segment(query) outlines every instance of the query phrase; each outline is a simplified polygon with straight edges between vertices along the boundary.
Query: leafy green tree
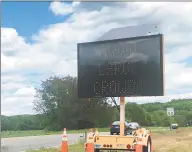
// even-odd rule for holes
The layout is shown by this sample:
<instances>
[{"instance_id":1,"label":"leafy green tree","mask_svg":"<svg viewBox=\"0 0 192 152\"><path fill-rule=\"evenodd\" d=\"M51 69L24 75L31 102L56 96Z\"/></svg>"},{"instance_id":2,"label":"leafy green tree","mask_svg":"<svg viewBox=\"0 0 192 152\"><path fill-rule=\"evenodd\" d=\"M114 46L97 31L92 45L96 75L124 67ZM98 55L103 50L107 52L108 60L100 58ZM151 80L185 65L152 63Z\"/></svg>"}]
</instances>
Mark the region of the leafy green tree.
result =
<instances>
[{"instance_id":1,"label":"leafy green tree","mask_svg":"<svg viewBox=\"0 0 192 152\"><path fill-rule=\"evenodd\" d=\"M88 100L89 99L82 99L78 98L77 93L77 78L68 76L63 78L57 77L52 77L42 82L41 89L37 89L37 99L34 103L35 105L34 109L38 112L45 115L44 123L49 129L54 130L59 130L66 126L69 129L78 129L78 122L91 122L89 123L96 127L99 126L104 126L108 124L112 121L113 113L112 109L108 103L106 98L96 98Z\"/></svg>"},{"instance_id":2,"label":"leafy green tree","mask_svg":"<svg viewBox=\"0 0 192 152\"><path fill-rule=\"evenodd\" d=\"M131 121L140 123L140 125L148 126L150 124L149 120L150 122L150 118L147 114L147 112L138 105L135 103L127 103L126 106L126 118Z\"/></svg>"}]
</instances>

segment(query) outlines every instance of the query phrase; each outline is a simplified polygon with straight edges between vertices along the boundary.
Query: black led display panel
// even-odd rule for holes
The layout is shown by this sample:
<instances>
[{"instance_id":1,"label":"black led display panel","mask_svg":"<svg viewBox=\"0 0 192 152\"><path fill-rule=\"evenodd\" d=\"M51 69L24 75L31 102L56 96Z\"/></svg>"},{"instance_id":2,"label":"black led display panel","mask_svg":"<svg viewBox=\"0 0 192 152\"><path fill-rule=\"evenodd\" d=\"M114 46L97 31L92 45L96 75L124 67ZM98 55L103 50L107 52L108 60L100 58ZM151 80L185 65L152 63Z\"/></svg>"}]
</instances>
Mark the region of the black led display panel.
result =
<instances>
[{"instance_id":1,"label":"black led display panel","mask_svg":"<svg viewBox=\"0 0 192 152\"><path fill-rule=\"evenodd\" d=\"M157 35L154 35L114 40L102 41L91 42L85 43L80 43L77 45L78 53L78 96L81 98L106 97L116 97L125 96L129 97L136 96L164 96L164 88L163 65L163 37L162 33Z\"/></svg>"}]
</instances>

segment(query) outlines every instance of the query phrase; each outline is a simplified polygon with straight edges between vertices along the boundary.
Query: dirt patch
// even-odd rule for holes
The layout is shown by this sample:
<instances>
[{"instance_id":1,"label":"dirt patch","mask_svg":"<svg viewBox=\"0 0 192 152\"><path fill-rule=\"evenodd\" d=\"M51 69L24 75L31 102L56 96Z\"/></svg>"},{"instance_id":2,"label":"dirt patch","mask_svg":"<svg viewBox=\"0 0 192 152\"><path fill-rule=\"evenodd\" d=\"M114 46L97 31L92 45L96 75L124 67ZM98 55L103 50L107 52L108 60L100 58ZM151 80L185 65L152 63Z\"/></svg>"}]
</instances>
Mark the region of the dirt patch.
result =
<instances>
[{"instance_id":1,"label":"dirt patch","mask_svg":"<svg viewBox=\"0 0 192 152\"><path fill-rule=\"evenodd\" d=\"M163 133L154 133L153 136L153 146L154 152L181 152L179 151L186 152L191 152L192 146L192 128L187 128L185 129L181 129L169 131L167 131Z\"/></svg>"}]
</instances>

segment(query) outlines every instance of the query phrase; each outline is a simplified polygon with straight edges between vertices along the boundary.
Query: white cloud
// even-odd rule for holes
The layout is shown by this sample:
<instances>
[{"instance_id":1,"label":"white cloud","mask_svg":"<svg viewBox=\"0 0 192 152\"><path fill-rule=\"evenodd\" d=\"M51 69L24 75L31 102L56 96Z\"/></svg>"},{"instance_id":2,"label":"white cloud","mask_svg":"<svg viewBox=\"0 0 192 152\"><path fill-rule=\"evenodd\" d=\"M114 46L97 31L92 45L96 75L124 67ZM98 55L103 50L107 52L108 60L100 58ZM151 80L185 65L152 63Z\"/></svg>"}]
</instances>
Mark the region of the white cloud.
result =
<instances>
[{"instance_id":1,"label":"white cloud","mask_svg":"<svg viewBox=\"0 0 192 152\"><path fill-rule=\"evenodd\" d=\"M1 75L1 83L4 84L6 82L21 82L27 79L27 78L22 75L16 74L9 75L11 74L7 75Z\"/></svg>"},{"instance_id":2,"label":"white cloud","mask_svg":"<svg viewBox=\"0 0 192 152\"><path fill-rule=\"evenodd\" d=\"M1 96L1 105L2 115L9 115L26 114L32 114L34 113L33 108L33 102L35 98L34 97L35 93L35 89L33 87L19 84L10 84L10 83L5 86L9 86L1 89L4 91L8 91L13 90L12 87L14 87L14 93L2 93Z\"/></svg>"},{"instance_id":3,"label":"white cloud","mask_svg":"<svg viewBox=\"0 0 192 152\"><path fill-rule=\"evenodd\" d=\"M31 107L33 107L33 103L34 97L32 96L23 97L21 96L12 96L14 97L10 96L12 97L8 97L4 99L2 97L2 102L3 100L1 107L2 113L0 114L5 115L11 115L28 114L34 114L33 108Z\"/></svg>"},{"instance_id":4,"label":"white cloud","mask_svg":"<svg viewBox=\"0 0 192 152\"><path fill-rule=\"evenodd\" d=\"M127 102L136 102L140 104L144 103L159 102L168 102L172 100L173 99L191 99L192 97L192 93L183 93L181 94L173 94L165 96L157 97L131 97L126 99Z\"/></svg>"},{"instance_id":5,"label":"white cloud","mask_svg":"<svg viewBox=\"0 0 192 152\"><path fill-rule=\"evenodd\" d=\"M67 59L69 60L61 61L55 66L55 67L52 72L53 72L57 75L63 76L61 75L66 75L66 73L67 73L72 76L77 76L77 60L73 60Z\"/></svg>"},{"instance_id":6,"label":"white cloud","mask_svg":"<svg viewBox=\"0 0 192 152\"><path fill-rule=\"evenodd\" d=\"M25 87L18 89L14 94L14 95L21 96L32 96L30 95L35 96L36 92L34 88L32 87Z\"/></svg>"},{"instance_id":7,"label":"white cloud","mask_svg":"<svg viewBox=\"0 0 192 152\"><path fill-rule=\"evenodd\" d=\"M13 52L23 51L28 48L27 47L28 45L26 43L24 38L18 35L17 31L15 30L17 29L9 28L3 28L3 30L1 32L2 35L0 36L2 37L1 42L1 51L4 52L15 51Z\"/></svg>"},{"instance_id":8,"label":"white cloud","mask_svg":"<svg viewBox=\"0 0 192 152\"><path fill-rule=\"evenodd\" d=\"M10 82L3 84L1 86L3 92L6 91L13 91L22 87L24 87L24 84L19 83L15 83L10 81Z\"/></svg>"},{"instance_id":9,"label":"white cloud","mask_svg":"<svg viewBox=\"0 0 192 152\"><path fill-rule=\"evenodd\" d=\"M166 54L167 60L170 62L180 62L185 60L191 57L192 57L192 50L191 52L192 47L192 43L189 44L185 46L186 45L176 48L174 48L172 52ZM192 42L192 38L191 36L191 40Z\"/></svg>"},{"instance_id":10,"label":"white cloud","mask_svg":"<svg viewBox=\"0 0 192 152\"><path fill-rule=\"evenodd\" d=\"M51 11L56 15L62 15L71 14L70 18L64 22L50 25L43 29L40 29L38 33L34 33L32 36L35 41L33 44L26 43L25 39L19 35L14 28L2 28L2 50L1 54L2 64L2 72L8 72L15 75L17 71L40 71L43 73L51 72L55 74L64 76L68 74L75 75L77 74L76 56L76 44L80 42L91 41L98 39L100 37L106 32L113 28L131 25L158 23L159 25L159 30L165 34L165 85L166 93L174 93L171 97L143 98L144 99L132 98L129 100L148 101L166 101L173 98L179 98L180 96L191 97L192 89L192 83L191 79L192 75L192 66L187 66L187 62L185 60L192 56L192 19L189 14L192 14L192 3L138 3L106 3L102 2L92 3L83 3L85 2L68 4L59 2L53 2L50 6ZM10 82L4 85L3 91L14 87L15 91L11 96L5 96L2 101L4 109L1 111L9 111L9 108L5 108L12 103L30 107L32 105L33 95L34 94L32 84L27 84L24 86L14 85L11 79L9 78ZM14 56L10 56L7 52L15 52ZM40 83L40 79L35 81Z\"/></svg>"},{"instance_id":11,"label":"white cloud","mask_svg":"<svg viewBox=\"0 0 192 152\"><path fill-rule=\"evenodd\" d=\"M3 50L1 53L1 70L2 72L7 71L14 69L17 59L18 58L12 57L10 57L3 54ZM2 47L3 49L3 46Z\"/></svg>"},{"instance_id":12,"label":"white cloud","mask_svg":"<svg viewBox=\"0 0 192 152\"><path fill-rule=\"evenodd\" d=\"M182 92L182 90L188 89L190 88L191 90L192 82L190 81L191 77L190 79L192 72L192 68L190 68L186 67L186 63L177 63L167 62L166 66L165 67L165 86L166 90L177 92Z\"/></svg>"},{"instance_id":13,"label":"white cloud","mask_svg":"<svg viewBox=\"0 0 192 152\"><path fill-rule=\"evenodd\" d=\"M77 6L81 3L79 2L72 2L72 4L68 4L63 2L55 1L57 2L52 2L49 8L55 15L67 15L73 13L76 6Z\"/></svg>"}]
</instances>

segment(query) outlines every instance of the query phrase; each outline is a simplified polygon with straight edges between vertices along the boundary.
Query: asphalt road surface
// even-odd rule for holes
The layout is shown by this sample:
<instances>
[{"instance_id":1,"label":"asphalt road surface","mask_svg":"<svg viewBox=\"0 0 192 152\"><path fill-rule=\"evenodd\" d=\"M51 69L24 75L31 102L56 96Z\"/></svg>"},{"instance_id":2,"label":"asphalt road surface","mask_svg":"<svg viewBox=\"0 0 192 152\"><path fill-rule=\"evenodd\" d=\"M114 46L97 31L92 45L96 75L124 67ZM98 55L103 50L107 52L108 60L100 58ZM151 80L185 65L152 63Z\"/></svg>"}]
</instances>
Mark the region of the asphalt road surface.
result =
<instances>
[{"instance_id":1,"label":"asphalt road surface","mask_svg":"<svg viewBox=\"0 0 192 152\"><path fill-rule=\"evenodd\" d=\"M47 148L50 147L57 147L61 145L62 135L47 135L43 136L38 136L22 137L6 138L2 138L1 141L1 146L5 148L7 150L3 150L0 152L23 152L29 149L39 149L43 147ZM68 134L68 142L69 144L73 144L77 143L80 139L85 139L83 132L82 134ZM105 134L103 135L110 134L105 132L106 133L99 133L101 134Z\"/></svg>"},{"instance_id":2,"label":"asphalt road surface","mask_svg":"<svg viewBox=\"0 0 192 152\"><path fill-rule=\"evenodd\" d=\"M6 138L2 138L1 141L1 146L5 148L7 150L1 150L1 152L23 152L29 149L39 149L45 147L45 148L52 147L57 147L61 145L62 135L46 135L42 136L38 136L22 137ZM77 143L80 139L85 139L85 137L83 133L81 134L68 134L68 142L69 144L73 144ZM107 132L99 132L99 134L104 135L109 135L109 133ZM168 129L159 129L162 130L170 130ZM155 130L154 131L155 133Z\"/></svg>"}]
</instances>

